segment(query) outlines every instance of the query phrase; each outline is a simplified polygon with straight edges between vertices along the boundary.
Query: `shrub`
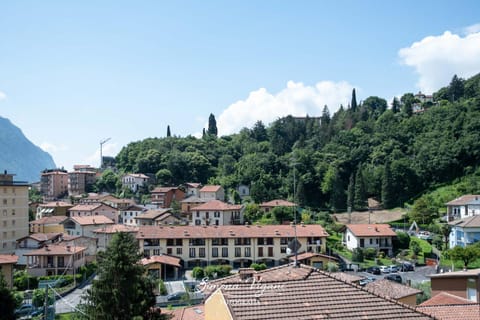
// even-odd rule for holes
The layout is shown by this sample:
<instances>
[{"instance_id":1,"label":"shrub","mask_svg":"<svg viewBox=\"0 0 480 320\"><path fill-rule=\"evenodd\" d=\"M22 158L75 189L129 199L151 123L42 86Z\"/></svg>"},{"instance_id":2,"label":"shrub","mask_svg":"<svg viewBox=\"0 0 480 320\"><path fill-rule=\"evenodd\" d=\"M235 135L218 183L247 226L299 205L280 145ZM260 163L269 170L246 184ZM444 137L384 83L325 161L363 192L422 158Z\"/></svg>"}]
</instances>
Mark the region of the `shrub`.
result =
<instances>
[{"instance_id":1,"label":"shrub","mask_svg":"<svg viewBox=\"0 0 480 320\"><path fill-rule=\"evenodd\" d=\"M192 275L196 280L201 279L205 277L205 274L203 268L196 266L198 267L194 267L192 271Z\"/></svg>"},{"instance_id":2,"label":"shrub","mask_svg":"<svg viewBox=\"0 0 480 320\"><path fill-rule=\"evenodd\" d=\"M362 249L360 248L355 248L352 253L352 261L355 262L363 262L364 260L364 253Z\"/></svg>"},{"instance_id":3,"label":"shrub","mask_svg":"<svg viewBox=\"0 0 480 320\"><path fill-rule=\"evenodd\" d=\"M250 266L250 268L252 268L256 271L258 271L266 269L267 267L265 263L258 264L256 263L252 263Z\"/></svg>"},{"instance_id":4,"label":"shrub","mask_svg":"<svg viewBox=\"0 0 480 320\"><path fill-rule=\"evenodd\" d=\"M332 262L328 262L327 264L327 268L328 272L337 272L338 270L339 269L337 264Z\"/></svg>"}]
</instances>

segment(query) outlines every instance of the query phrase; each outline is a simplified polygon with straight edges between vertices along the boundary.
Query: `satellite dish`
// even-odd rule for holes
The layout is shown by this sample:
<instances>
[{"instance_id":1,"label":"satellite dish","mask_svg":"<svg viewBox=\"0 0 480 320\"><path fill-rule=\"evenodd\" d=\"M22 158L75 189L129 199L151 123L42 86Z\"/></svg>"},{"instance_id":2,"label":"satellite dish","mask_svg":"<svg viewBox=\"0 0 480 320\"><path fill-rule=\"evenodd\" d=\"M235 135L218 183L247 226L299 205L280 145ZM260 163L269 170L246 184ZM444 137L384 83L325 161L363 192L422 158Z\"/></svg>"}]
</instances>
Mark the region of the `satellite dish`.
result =
<instances>
[{"instance_id":1,"label":"satellite dish","mask_svg":"<svg viewBox=\"0 0 480 320\"><path fill-rule=\"evenodd\" d=\"M289 255L293 252L292 251L291 249L287 247L286 252L287 255Z\"/></svg>"},{"instance_id":2,"label":"satellite dish","mask_svg":"<svg viewBox=\"0 0 480 320\"><path fill-rule=\"evenodd\" d=\"M287 251L289 248L291 252L296 253L300 249L301 245L301 243L296 239L294 239L288 243L288 246Z\"/></svg>"}]
</instances>

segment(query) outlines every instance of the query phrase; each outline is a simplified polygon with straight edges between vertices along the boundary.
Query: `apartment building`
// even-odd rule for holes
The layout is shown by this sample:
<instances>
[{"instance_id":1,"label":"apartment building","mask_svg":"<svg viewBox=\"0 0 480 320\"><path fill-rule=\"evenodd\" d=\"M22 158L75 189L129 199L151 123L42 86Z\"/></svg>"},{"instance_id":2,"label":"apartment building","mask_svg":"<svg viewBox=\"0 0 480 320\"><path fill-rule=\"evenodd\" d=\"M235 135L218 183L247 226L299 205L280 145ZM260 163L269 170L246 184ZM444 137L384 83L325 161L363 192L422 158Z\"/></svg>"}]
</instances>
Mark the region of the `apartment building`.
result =
<instances>
[{"instance_id":1,"label":"apartment building","mask_svg":"<svg viewBox=\"0 0 480 320\"><path fill-rule=\"evenodd\" d=\"M84 194L90 192L96 180L96 176L97 174L93 167L87 166L74 166L74 171L68 173L68 194L71 196L76 196Z\"/></svg>"},{"instance_id":2,"label":"apartment building","mask_svg":"<svg viewBox=\"0 0 480 320\"><path fill-rule=\"evenodd\" d=\"M176 187L158 187L151 191L151 200L152 204L157 206L159 208L167 208L171 207L173 201L177 201L179 202L183 200L185 196L185 192L180 189Z\"/></svg>"},{"instance_id":3,"label":"apartment building","mask_svg":"<svg viewBox=\"0 0 480 320\"><path fill-rule=\"evenodd\" d=\"M66 170L60 169L50 169L44 170L41 174L41 181L40 191L43 197L44 201L53 201L63 197L68 194L68 174Z\"/></svg>"},{"instance_id":4,"label":"apartment building","mask_svg":"<svg viewBox=\"0 0 480 320\"><path fill-rule=\"evenodd\" d=\"M288 263L287 247L294 241L296 234L299 245L299 252L326 252L326 239L328 234L321 225L302 225L295 226L289 225L254 225L184 226L140 226L136 237L139 242L140 249L146 257L163 254L175 256L183 260L185 267L190 268L198 265L203 266L211 264L231 264L234 268L243 267L248 267L252 262L265 263L270 266Z\"/></svg>"},{"instance_id":5,"label":"apartment building","mask_svg":"<svg viewBox=\"0 0 480 320\"><path fill-rule=\"evenodd\" d=\"M24 237L29 234L28 209L28 185L26 182L16 181L13 180L13 174L8 174L6 170L4 173L0 175L0 253L14 253L16 246L16 239Z\"/></svg>"}]
</instances>

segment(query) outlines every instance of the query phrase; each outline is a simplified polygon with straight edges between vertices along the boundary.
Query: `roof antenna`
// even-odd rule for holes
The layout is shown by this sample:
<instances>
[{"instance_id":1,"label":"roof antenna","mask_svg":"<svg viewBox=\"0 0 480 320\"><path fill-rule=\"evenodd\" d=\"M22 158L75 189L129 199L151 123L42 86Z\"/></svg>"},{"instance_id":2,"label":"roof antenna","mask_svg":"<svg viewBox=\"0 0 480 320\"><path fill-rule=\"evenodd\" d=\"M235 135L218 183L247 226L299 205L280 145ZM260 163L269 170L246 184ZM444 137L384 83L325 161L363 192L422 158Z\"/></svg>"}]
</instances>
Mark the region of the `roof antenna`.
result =
<instances>
[{"instance_id":1,"label":"roof antenna","mask_svg":"<svg viewBox=\"0 0 480 320\"><path fill-rule=\"evenodd\" d=\"M110 140L111 140L111 138L107 138L101 141L100 142L100 169L104 168L103 167L103 155L102 153L103 145Z\"/></svg>"}]
</instances>

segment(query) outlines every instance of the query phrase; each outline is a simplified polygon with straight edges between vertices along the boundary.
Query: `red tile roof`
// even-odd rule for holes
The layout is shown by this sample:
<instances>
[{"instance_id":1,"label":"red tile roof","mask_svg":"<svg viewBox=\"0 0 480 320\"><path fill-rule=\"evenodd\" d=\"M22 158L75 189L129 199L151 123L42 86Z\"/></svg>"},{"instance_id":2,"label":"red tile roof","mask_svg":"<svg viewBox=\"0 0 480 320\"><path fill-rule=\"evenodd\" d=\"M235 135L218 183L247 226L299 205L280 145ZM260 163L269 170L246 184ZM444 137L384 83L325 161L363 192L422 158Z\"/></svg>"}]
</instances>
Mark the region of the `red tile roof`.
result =
<instances>
[{"instance_id":1,"label":"red tile roof","mask_svg":"<svg viewBox=\"0 0 480 320\"><path fill-rule=\"evenodd\" d=\"M149 178L149 177L141 173L140 174L130 173L125 175L126 176L130 176L136 178L150 179Z\"/></svg>"},{"instance_id":2,"label":"red tile roof","mask_svg":"<svg viewBox=\"0 0 480 320\"><path fill-rule=\"evenodd\" d=\"M310 252L306 252L297 255L297 260L299 261L312 258L313 257L322 257L330 259L336 261L338 261L338 259L334 257L318 253ZM290 258L291 261L295 260L295 258L296 257L292 256Z\"/></svg>"},{"instance_id":3,"label":"red tile roof","mask_svg":"<svg viewBox=\"0 0 480 320\"><path fill-rule=\"evenodd\" d=\"M90 212L95 210L101 206L103 205L100 203L96 203L94 204L82 204L76 205L68 210L71 211L85 211Z\"/></svg>"},{"instance_id":4,"label":"red tile roof","mask_svg":"<svg viewBox=\"0 0 480 320\"><path fill-rule=\"evenodd\" d=\"M278 206L291 207L296 206L296 204L292 202L280 199L276 199L266 202L262 203L258 206L263 207L280 207Z\"/></svg>"},{"instance_id":5,"label":"red tile roof","mask_svg":"<svg viewBox=\"0 0 480 320\"><path fill-rule=\"evenodd\" d=\"M470 304L475 304L475 302L469 300L449 293L447 292L441 292L436 295L420 304L419 306L445 305Z\"/></svg>"},{"instance_id":6,"label":"red tile roof","mask_svg":"<svg viewBox=\"0 0 480 320\"><path fill-rule=\"evenodd\" d=\"M179 258L167 255L155 255L148 258L144 258L140 261L143 265L147 265L155 263L167 264L170 265L180 268L182 267L180 263L181 259Z\"/></svg>"},{"instance_id":7,"label":"red tile roof","mask_svg":"<svg viewBox=\"0 0 480 320\"><path fill-rule=\"evenodd\" d=\"M43 218L31 221L30 220L30 224L39 225L58 224L59 224L65 221L65 220L69 218L65 216L51 216L47 217L43 217Z\"/></svg>"},{"instance_id":8,"label":"red tile roof","mask_svg":"<svg viewBox=\"0 0 480 320\"><path fill-rule=\"evenodd\" d=\"M47 245L39 249L34 250L24 254L24 256L44 256L65 255L70 255L84 251L86 249L85 247L65 245Z\"/></svg>"},{"instance_id":9,"label":"red tile roof","mask_svg":"<svg viewBox=\"0 0 480 320\"><path fill-rule=\"evenodd\" d=\"M463 305L447 305L425 306L419 306L415 309L431 316L439 320L480 320L480 304L465 304Z\"/></svg>"},{"instance_id":10,"label":"red tile roof","mask_svg":"<svg viewBox=\"0 0 480 320\"><path fill-rule=\"evenodd\" d=\"M411 319L431 319L431 317L416 311L412 308L394 300L379 296L366 290L354 284L337 279L331 274L303 265L296 268L291 265L285 265L278 267L257 272L249 279L242 279L237 275L219 280L207 282L209 287L217 288L224 298L233 319L240 320L273 319L340 319L380 319L384 320ZM206 312L209 313L210 301L210 295L206 301Z\"/></svg>"},{"instance_id":11,"label":"red tile roof","mask_svg":"<svg viewBox=\"0 0 480 320\"><path fill-rule=\"evenodd\" d=\"M200 189L200 192L218 192L222 187L219 185L206 185Z\"/></svg>"},{"instance_id":12,"label":"red tile roof","mask_svg":"<svg viewBox=\"0 0 480 320\"><path fill-rule=\"evenodd\" d=\"M157 187L150 192L152 193L166 193L172 190L175 190L179 188L177 187Z\"/></svg>"},{"instance_id":13,"label":"red tile roof","mask_svg":"<svg viewBox=\"0 0 480 320\"><path fill-rule=\"evenodd\" d=\"M163 219L167 217L172 215L171 212L172 209L171 208L168 208L164 209L159 209L149 210L137 216L136 219L157 220L155 219L161 218Z\"/></svg>"},{"instance_id":14,"label":"red tile roof","mask_svg":"<svg viewBox=\"0 0 480 320\"><path fill-rule=\"evenodd\" d=\"M396 236L396 233L392 230L388 224L347 224L346 227L351 231L353 235L358 236Z\"/></svg>"},{"instance_id":15,"label":"red tile roof","mask_svg":"<svg viewBox=\"0 0 480 320\"><path fill-rule=\"evenodd\" d=\"M381 279L365 284L364 288L369 291L383 297L395 299L395 300L414 295L422 293L421 290L406 286L390 280L386 279Z\"/></svg>"},{"instance_id":16,"label":"red tile roof","mask_svg":"<svg viewBox=\"0 0 480 320\"><path fill-rule=\"evenodd\" d=\"M104 227L97 229L93 230L94 233L109 234L111 234L119 232L134 233L138 232L138 227L131 226L120 224L115 224L111 225L107 225Z\"/></svg>"},{"instance_id":17,"label":"red tile roof","mask_svg":"<svg viewBox=\"0 0 480 320\"><path fill-rule=\"evenodd\" d=\"M162 314L172 315L174 317L170 319L173 320L204 320L205 318L205 314L204 305L195 305L197 306L178 308L173 310L163 309L162 310Z\"/></svg>"},{"instance_id":18,"label":"red tile roof","mask_svg":"<svg viewBox=\"0 0 480 320\"><path fill-rule=\"evenodd\" d=\"M288 237L294 237L295 233L294 227L290 225L233 225L211 226L197 226L190 225L186 226L140 226L136 238L158 239L193 238L230 238L249 237L253 238L258 237L271 237L275 238ZM329 235L322 226L317 224L313 225L297 225L297 237L326 237Z\"/></svg>"},{"instance_id":19,"label":"red tile roof","mask_svg":"<svg viewBox=\"0 0 480 320\"><path fill-rule=\"evenodd\" d=\"M55 202L50 202L45 204L41 204L38 206L43 207L47 207L49 208L54 207L52 208L59 207L72 207L73 205L69 203L61 201L53 201Z\"/></svg>"},{"instance_id":20,"label":"red tile roof","mask_svg":"<svg viewBox=\"0 0 480 320\"><path fill-rule=\"evenodd\" d=\"M479 204L480 202L480 195L464 195L451 201L446 203L446 205L452 206L465 205L475 203L475 204Z\"/></svg>"},{"instance_id":21,"label":"red tile roof","mask_svg":"<svg viewBox=\"0 0 480 320\"><path fill-rule=\"evenodd\" d=\"M198 206L192 208L191 210L202 211L207 211L205 210L214 211L237 211L242 209L242 205L235 205L223 202L219 200L212 200Z\"/></svg>"},{"instance_id":22,"label":"red tile roof","mask_svg":"<svg viewBox=\"0 0 480 320\"><path fill-rule=\"evenodd\" d=\"M86 225L94 225L111 224L115 224L112 220L105 216L101 215L98 215L94 216L79 216L71 217L70 219L83 226Z\"/></svg>"},{"instance_id":23,"label":"red tile roof","mask_svg":"<svg viewBox=\"0 0 480 320\"><path fill-rule=\"evenodd\" d=\"M55 239L60 237L64 233L33 233L28 236L18 239L17 238L17 242L27 238L31 238L37 241L41 242Z\"/></svg>"},{"instance_id":24,"label":"red tile roof","mask_svg":"<svg viewBox=\"0 0 480 320\"><path fill-rule=\"evenodd\" d=\"M18 256L14 255L6 254L0 254L0 265L3 264L16 264L18 260Z\"/></svg>"}]
</instances>

